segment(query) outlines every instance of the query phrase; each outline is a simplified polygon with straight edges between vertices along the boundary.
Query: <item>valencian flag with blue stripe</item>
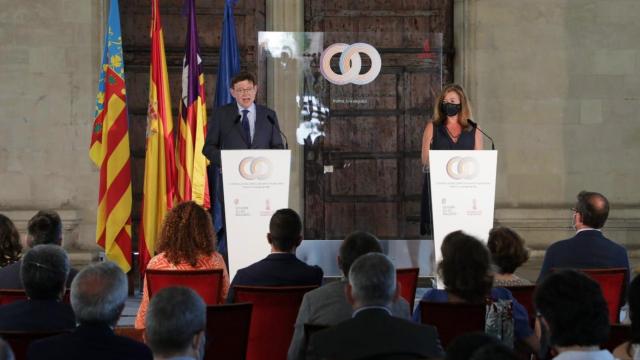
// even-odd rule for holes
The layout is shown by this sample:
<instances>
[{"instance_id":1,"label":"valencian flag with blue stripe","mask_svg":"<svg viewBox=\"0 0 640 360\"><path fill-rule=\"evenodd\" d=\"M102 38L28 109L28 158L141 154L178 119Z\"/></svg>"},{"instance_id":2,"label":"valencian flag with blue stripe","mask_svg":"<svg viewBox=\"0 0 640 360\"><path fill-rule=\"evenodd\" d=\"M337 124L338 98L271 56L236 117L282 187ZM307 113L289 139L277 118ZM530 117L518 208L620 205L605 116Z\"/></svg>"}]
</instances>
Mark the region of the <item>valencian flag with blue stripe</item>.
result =
<instances>
[{"instance_id":1,"label":"valencian flag with blue stripe","mask_svg":"<svg viewBox=\"0 0 640 360\"><path fill-rule=\"evenodd\" d=\"M195 8L195 0L187 0L188 24L182 79L182 95L179 107L180 111L178 135L176 149L177 177L177 201L184 201L192 200L206 208L210 208L210 202L207 175L207 168L208 161L202 153L207 127L207 119L205 98L204 75L202 69L202 59L199 54L199 49Z\"/></svg>"},{"instance_id":2,"label":"valencian flag with blue stripe","mask_svg":"<svg viewBox=\"0 0 640 360\"><path fill-rule=\"evenodd\" d=\"M235 0L226 0L225 5L220 50L218 74L216 87L215 108L229 104L234 100L230 92L231 82L232 78L240 71L240 60L233 11L233 6L238 2ZM227 253L226 239L222 214L222 205L220 199L222 195L221 186L218 185L222 180L220 169L216 166L212 165L211 173L214 196L212 200L214 224L218 237L218 251L225 254Z\"/></svg>"},{"instance_id":3,"label":"valencian flag with blue stripe","mask_svg":"<svg viewBox=\"0 0 640 360\"><path fill-rule=\"evenodd\" d=\"M105 249L106 257L117 264L123 271L128 272L131 267L131 216L132 200L128 122L124 70L118 1L111 0L107 30L105 36L105 44L96 102L96 110L90 149L90 159L100 168L99 183L99 202L97 212L97 226L96 231L97 243Z\"/></svg>"},{"instance_id":4,"label":"valencian flag with blue stripe","mask_svg":"<svg viewBox=\"0 0 640 360\"><path fill-rule=\"evenodd\" d=\"M140 273L144 274L147 264L155 252L156 242L164 216L172 208L175 195L175 183L176 175L173 122L163 35L158 0L152 0L151 43L151 56L149 90L149 98L147 118L147 135L142 210L139 236L139 257Z\"/></svg>"}]
</instances>

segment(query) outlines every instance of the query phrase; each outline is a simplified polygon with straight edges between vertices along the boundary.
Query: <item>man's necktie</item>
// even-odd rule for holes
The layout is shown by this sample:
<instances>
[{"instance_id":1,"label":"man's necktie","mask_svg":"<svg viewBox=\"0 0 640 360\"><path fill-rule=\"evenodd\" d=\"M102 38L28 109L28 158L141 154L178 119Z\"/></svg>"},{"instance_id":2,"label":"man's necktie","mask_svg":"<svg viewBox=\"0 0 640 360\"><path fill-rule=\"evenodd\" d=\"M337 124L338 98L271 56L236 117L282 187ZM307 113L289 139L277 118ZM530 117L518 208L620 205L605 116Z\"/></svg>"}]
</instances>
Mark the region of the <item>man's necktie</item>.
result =
<instances>
[{"instance_id":1,"label":"man's necktie","mask_svg":"<svg viewBox=\"0 0 640 360\"><path fill-rule=\"evenodd\" d=\"M249 121L248 116L249 110L245 109L243 110L242 111L242 125L249 147L251 144L251 138Z\"/></svg>"}]
</instances>

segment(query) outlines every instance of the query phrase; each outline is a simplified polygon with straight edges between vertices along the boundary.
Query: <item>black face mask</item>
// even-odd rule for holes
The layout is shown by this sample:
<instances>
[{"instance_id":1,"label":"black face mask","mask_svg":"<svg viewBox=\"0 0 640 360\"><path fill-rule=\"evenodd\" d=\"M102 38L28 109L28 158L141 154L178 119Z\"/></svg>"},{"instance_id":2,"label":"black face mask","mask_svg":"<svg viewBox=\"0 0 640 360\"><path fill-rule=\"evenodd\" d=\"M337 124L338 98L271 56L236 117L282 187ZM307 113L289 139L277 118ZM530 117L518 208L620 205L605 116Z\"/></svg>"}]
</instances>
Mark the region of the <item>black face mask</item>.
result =
<instances>
[{"instance_id":1,"label":"black face mask","mask_svg":"<svg viewBox=\"0 0 640 360\"><path fill-rule=\"evenodd\" d=\"M455 116L460 112L462 107L461 104L456 104L443 102L442 104L441 102L441 111L449 117L451 117Z\"/></svg>"}]
</instances>

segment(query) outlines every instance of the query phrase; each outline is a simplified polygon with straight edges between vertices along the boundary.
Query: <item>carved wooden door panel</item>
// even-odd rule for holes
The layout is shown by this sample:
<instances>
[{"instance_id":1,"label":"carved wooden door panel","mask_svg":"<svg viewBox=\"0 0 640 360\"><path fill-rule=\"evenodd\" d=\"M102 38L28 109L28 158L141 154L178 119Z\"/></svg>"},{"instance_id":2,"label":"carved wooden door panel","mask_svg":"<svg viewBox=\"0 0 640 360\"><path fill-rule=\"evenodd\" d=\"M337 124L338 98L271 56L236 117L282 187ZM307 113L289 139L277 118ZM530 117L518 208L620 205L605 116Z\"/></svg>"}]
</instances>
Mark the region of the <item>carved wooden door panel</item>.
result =
<instances>
[{"instance_id":1,"label":"carved wooden door panel","mask_svg":"<svg viewBox=\"0 0 640 360\"><path fill-rule=\"evenodd\" d=\"M453 0L409 0L403 1L349 0L317 1L305 0L305 32L324 32L324 46L352 41L374 44L382 58L382 70L376 80L367 86L330 84L321 101L329 105L330 111L324 127L326 134L317 144L304 146L305 239L342 239L350 232L356 230L370 231L382 239L419 239L419 211L422 176L420 164L421 139L426 120L431 116L433 103L443 84L452 81L453 33ZM372 62L364 56L362 73L367 71ZM435 53L442 61L428 61ZM439 43L434 42L434 34L441 34Z\"/></svg>"}]
</instances>

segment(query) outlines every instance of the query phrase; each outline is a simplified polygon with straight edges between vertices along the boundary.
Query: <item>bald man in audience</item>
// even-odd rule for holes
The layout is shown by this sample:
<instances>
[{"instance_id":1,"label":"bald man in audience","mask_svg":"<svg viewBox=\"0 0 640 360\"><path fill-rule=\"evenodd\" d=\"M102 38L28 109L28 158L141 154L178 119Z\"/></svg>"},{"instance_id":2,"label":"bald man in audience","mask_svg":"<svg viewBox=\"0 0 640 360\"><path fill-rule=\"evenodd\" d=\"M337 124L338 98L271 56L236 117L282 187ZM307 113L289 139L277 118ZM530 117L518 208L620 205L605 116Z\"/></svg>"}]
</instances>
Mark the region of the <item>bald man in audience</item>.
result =
<instances>
[{"instance_id":1,"label":"bald man in audience","mask_svg":"<svg viewBox=\"0 0 640 360\"><path fill-rule=\"evenodd\" d=\"M159 291L151 300L145 320L145 342L151 349L154 355L154 360L203 360L206 340L205 336L206 326L206 305L200 296L192 290L184 287L170 287Z\"/></svg>"},{"instance_id":2,"label":"bald man in audience","mask_svg":"<svg viewBox=\"0 0 640 360\"><path fill-rule=\"evenodd\" d=\"M554 243L546 251L538 282L542 281L545 276L553 269L568 268L578 269L599 268L627 268L626 279L627 284L629 279L629 261L626 249L622 246L605 237L602 230L609 214L609 203L606 197L599 193L583 191L577 195L577 202L573 210L572 220L576 231L575 235L571 238Z\"/></svg>"},{"instance_id":3,"label":"bald man in audience","mask_svg":"<svg viewBox=\"0 0 640 360\"><path fill-rule=\"evenodd\" d=\"M288 353L288 360L305 359L305 349L304 324L313 324L329 326L334 325L351 318L353 309L346 296L345 289L348 282L349 271L354 261L361 256L368 253L382 253L382 248L378 239L373 235L367 232L358 231L350 234L345 238L339 250L337 261L343 273L344 278L324 285L305 294L299 309L294 332ZM392 303L390 309L393 316L410 320L410 311L408 302L402 298L397 298Z\"/></svg>"}]
</instances>

